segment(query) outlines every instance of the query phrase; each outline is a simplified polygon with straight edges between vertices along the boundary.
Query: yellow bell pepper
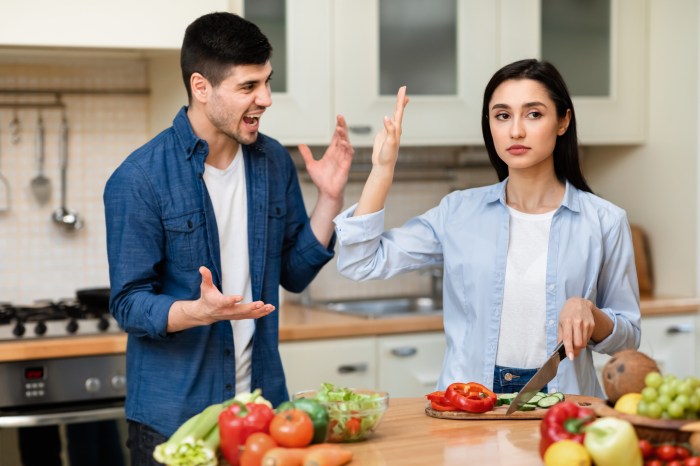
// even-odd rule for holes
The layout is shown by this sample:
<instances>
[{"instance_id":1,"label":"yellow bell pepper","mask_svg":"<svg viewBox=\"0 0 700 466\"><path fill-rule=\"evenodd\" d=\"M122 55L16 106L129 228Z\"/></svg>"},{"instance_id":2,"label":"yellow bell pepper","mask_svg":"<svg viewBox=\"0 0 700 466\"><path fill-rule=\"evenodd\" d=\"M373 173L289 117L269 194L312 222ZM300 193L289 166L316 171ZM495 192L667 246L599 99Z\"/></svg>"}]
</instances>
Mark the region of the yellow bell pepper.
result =
<instances>
[{"instance_id":1,"label":"yellow bell pepper","mask_svg":"<svg viewBox=\"0 0 700 466\"><path fill-rule=\"evenodd\" d=\"M625 420L613 417L601 417L585 427L584 445L591 456L596 466L643 466L643 460L635 430L632 424Z\"/></svg>"}]
</instances>

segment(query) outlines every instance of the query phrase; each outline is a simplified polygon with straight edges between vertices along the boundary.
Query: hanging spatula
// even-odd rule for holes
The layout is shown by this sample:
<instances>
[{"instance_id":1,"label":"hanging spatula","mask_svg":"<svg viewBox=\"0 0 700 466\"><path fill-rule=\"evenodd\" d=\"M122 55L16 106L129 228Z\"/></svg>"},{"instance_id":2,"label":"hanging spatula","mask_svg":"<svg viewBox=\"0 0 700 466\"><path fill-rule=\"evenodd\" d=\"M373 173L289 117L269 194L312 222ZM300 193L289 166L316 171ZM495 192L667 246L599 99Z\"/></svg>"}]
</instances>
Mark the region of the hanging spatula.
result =
<instances>
[{"instance_id":1,"label":"hanging spatula","mask_svg":"<svg viewBox=\"0 0 700 466\"><path fill-rule=\"evenodd\" d=\"M37 129L35 143L35 152L38 170L38 174L30 181L31 190L37 200L40 204L44 204L48 202L51 196L51 184L49 179L44 174L45 150L45 132L44 123L41 114L39 113L37 124Z\"/></svg>"}]
</instances>

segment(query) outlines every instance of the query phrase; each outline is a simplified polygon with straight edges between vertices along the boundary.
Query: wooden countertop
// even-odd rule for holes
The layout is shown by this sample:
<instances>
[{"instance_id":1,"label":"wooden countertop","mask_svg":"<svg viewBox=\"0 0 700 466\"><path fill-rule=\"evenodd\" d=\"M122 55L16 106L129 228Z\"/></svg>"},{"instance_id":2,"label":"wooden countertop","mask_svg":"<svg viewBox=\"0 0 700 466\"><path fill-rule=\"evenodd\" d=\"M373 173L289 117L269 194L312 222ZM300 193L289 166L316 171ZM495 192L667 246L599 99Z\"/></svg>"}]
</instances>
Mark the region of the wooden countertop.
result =
<instances>
[{"instance_id":1,"label":"wooden countertop","mask_svg":"<svg viewBox=\"0 0 700 466\"><path fill-rule=\"evenodd\" d=\"M280 341L284 342L331 338L399 334L443 330L442 316L417 316L371 319L325 311L292 303L287 303L282 306L280 314ZM122 353L126 351L126 334L103 336L91 336L68 338L47 338L28 340L16 340L0 343L0 361L13 361L59 357ZM696 314L700 309L700 298L683 298L645 297L641 302L642 317L688 314Z\"/></svg>"},{"instance_id":2,"label":"wooden countertop","mask_svg":"<svg viewBox=\"0 0 700 466\"><path fill-rule=\"evenodd\" d=\"M459 466L467 464L512 466L543 465L538 452L540 439L539 426L540 420L455 420L437 419L427 416L424 412L425 400L421 398L398 398L390 400L389 407L376 432L366 441L354 444L344 444L354 455L351 465L373 465L380 466L403 465Z\"/></svg>"}]
</instances>

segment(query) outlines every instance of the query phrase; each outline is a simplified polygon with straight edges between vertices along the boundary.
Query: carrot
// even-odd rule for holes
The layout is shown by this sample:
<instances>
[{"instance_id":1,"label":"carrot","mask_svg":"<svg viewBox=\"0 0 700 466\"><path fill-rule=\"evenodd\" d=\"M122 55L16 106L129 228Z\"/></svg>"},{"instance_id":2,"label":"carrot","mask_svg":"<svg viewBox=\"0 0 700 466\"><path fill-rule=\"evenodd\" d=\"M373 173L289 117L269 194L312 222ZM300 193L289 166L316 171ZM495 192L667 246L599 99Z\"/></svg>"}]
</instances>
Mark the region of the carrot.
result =
<instances>
[{"instance_id":1,"label":"carrot","mask_svg":"<svg viewBox=\"0 0 700 466\"><path fill-rule=\"evenodd\" d=\"M304 457L303 466L341 466L347 464L352 460L353 454L350 450L334 447L328 448L311 449Z\"/></svg>"},{"instance_id":2,"label":"carrot","mask_svg":"<svg viewBox=\"0 0 700 466\"><path fill-rule=\"evenodd\" d=\"M303 461L305 454L309 451L305 448L290 448L276 447L267 451L263 456L261 466L303 466Z\"/></svg>"}]
</instances>

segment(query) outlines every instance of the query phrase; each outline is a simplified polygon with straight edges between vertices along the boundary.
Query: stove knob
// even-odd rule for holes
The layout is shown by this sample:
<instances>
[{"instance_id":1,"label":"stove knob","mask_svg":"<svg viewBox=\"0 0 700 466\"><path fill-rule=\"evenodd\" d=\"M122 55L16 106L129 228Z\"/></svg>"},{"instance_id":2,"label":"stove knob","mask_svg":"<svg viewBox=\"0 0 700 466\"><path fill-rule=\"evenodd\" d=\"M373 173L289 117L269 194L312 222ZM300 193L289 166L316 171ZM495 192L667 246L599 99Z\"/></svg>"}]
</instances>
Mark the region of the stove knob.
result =
<instances>
[{"instance_id":1,"label":"stove knob","mask_svg":"<svg viewBox=\"0 0 700 466\"><path fill-rule=\"evenodd\" d=\"M97 326L99 330L104 332L105 331L109 328L110 324L108 320L106 318L102 317L101 317L98 322Z\"/></svg>"},{"instance_id":2,"label":"stove knob","mask_svg":"<svg viewBox=\"0 0 700 466\"><path fill-rule=\"evenodd\" d=\"M41 321L35 325L35 326L34 330L35 334L40 336L45 334L47 330L47 326L45 322Z\"/></svg>"},{"instance_id":3,"label":"stove knob","mask_svg":"<svg viewBox=\"0 0 700 466\"><path fill-rule=\"evenodd\" d=\"M101 387L101 383L99 379L95 377L91 377L85 380L85 388L87 392L91 393L95 393L99 392Z\"/></svg>"},{"instance_id":4,"label":"stove knob","mask_svg":"<svg viewBox=\"0 0 700 466\"><path fill-rule=\"evenodd\" d=\"M126 377L123 375L116 375L111 378L111 383L113 388L117 390L123 390L126 384Z\"/></svg>"},{"instance_id":5,"label":"stove knob","mask_svg":"<svg viewBox=\"0 0 700 466\"><path fill-rule=\"evenodd\" d=\"M66 331L71 334L72 334L76 333L79 327L78 323L75 319L71 319L67 325L66 326Z\"/></svg>"},{"instance_id":6,"label":"stove knob","mask_svg":"<svg viewBox=\"0 0 700 466\"><path fill-rule=\"evenodd\" d=\"M24 324L21 322L17 322L12 332L14 336L20 337L24 335L26 330Z\"/></svg>"}]
</instances>

